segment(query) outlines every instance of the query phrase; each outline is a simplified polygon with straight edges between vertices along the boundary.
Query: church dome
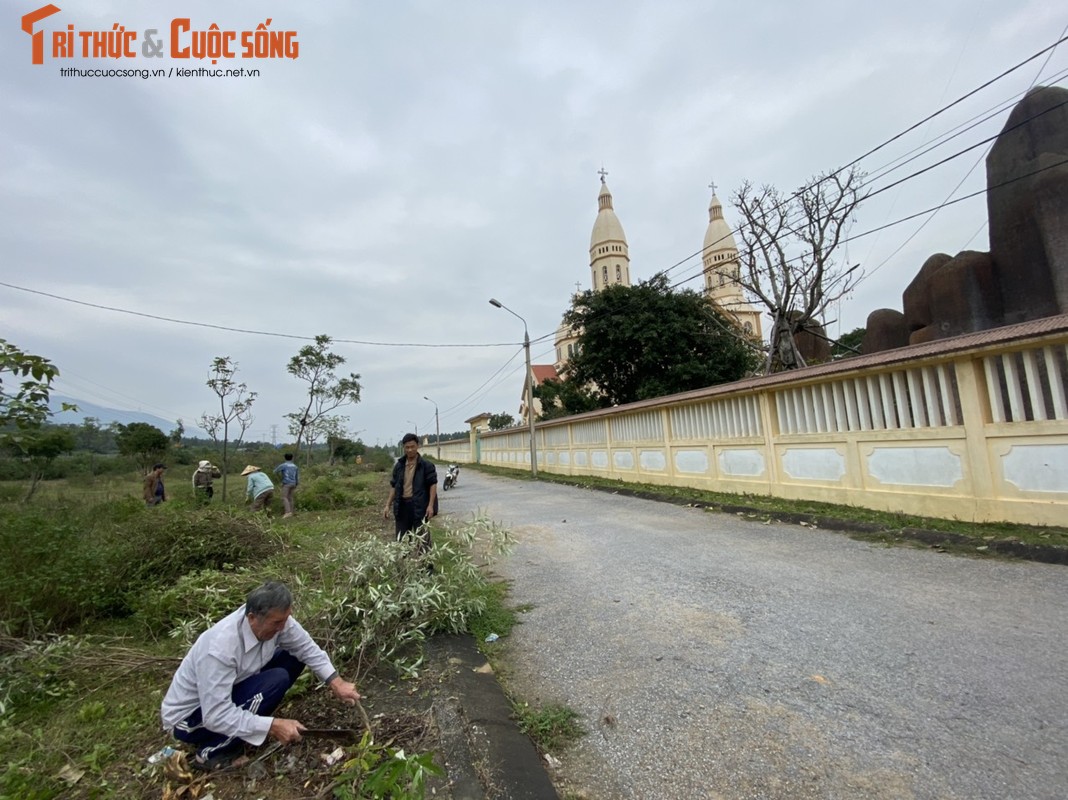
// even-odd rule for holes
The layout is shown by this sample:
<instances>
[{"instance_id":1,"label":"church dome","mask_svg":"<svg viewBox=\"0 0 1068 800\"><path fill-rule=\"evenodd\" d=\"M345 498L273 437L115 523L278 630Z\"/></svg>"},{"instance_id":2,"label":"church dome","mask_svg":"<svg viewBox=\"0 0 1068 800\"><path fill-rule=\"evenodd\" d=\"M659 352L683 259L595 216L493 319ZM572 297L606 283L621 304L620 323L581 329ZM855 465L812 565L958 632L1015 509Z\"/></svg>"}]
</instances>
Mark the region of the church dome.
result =
<instances>
[{"instance_id":1,"label":"church dome","mask_svg":"<svg viewBox=\"0 0 1068 800\"><path fill-rule=\"evenodd\" d=\"M730 249L737 252L737 245L730 227L724 219L722 205L717 196L713 194L709 209L709 222L704 239L703 250L706 257L709 253Z\"/></svg>"},{"instance_id":2,"label":"church dome","mask_svg":"<svg viewBox=\"0 0 1068 800\"><path fill-rule=\"evenodd\" d=\"M613 209L612 196L602 177L602 185L598 199L599 211L591 233L590 248L592 254L596 247L607 242L619 242L626 243L626 238L621 224Z\"/></svg>"}]
</instances>

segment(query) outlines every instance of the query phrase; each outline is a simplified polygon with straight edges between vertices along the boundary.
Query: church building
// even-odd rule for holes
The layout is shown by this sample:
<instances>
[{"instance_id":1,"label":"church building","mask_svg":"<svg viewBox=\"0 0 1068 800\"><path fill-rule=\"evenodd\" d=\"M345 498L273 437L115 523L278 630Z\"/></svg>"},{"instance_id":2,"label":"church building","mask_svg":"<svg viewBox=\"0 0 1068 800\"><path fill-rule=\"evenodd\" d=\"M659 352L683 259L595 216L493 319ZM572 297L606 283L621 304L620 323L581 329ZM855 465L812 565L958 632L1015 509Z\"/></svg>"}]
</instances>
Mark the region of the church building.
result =
<instances>
[{"instance_id":1,"label":"church building","mask_svg":"<svg viewBox=\"0 0 1068 800\"><path fill-rule=\"evenodd\" d=\"M738 282L740 266L736 241L723 216L723 208L712 184L713 195L708 209L709 222L705 233L702 252L705 297L722 312L736 321L740 331L755 339L762 339L761 313L747 300ZM598 197L598 211L591 234L589 251L590 285L595 293L613 285L631 286L629 247L622 225L614 209L612 195L606 183L607 173L603 168L600 173L601 186ZM563 375L578 343L578 332L562 322L555 335L555 359L553 365L532 365L533 376L527 376L535 386L558 375ZM520 414L526 425L525 384ZM541 404L535 399L535 412Z\"/></svg>"}]
</instances>

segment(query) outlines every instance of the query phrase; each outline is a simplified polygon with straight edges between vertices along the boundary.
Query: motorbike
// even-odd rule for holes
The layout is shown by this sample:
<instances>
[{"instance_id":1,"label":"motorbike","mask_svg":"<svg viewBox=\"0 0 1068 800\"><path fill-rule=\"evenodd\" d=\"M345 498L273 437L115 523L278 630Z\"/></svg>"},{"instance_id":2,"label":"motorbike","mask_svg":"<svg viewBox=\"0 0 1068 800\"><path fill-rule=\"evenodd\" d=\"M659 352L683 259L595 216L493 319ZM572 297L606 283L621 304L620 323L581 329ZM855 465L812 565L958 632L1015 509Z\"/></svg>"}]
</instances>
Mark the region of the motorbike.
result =
<instances>
[{"instance_id":1,"label":"motorbike","mask_svg":"<svg viewBox=\"0 0 1068 800\"><path fill-rule=\"evenodd\" d=\"M447 491L457 485L458 477L460 469L458 465L452 464L447 467L446 474L443 483L443 490Z\"/></svg>"}]
</instances>

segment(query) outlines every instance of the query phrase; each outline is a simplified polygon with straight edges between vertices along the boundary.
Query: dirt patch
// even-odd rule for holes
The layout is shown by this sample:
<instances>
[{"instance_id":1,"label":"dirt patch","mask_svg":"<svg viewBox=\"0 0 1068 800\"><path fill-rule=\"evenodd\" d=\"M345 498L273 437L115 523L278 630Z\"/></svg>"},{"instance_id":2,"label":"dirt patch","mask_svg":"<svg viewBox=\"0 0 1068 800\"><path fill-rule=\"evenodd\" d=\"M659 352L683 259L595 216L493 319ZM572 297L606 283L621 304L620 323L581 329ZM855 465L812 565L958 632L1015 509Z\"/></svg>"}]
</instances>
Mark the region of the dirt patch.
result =
<instances>
[{"instance_id":1,"label":"dirt patch","mask_svg":"<svg viewBox=\"0 0 1068 800\"><path fill-rule=\"evenodd\" d=\"M355 743L307 737L300 742L284 748L268 741L263 747L246 747L247 763L205 776L201 773L168 777L163 768L152 770L134 794L132 785L127 785L130 797L153 798L165 797L202 798L211 793L215 798L248 796L287 800L334 797L333 790L346 762L357 754L358 748ZM396 681L388 674L375 675L361 686L362 704L370 722L375 744L401 750L408 754L440 751L440 736L435 720L434 706L438 696L438 674L429 667L415 680ZM278 714L298 719L308 728L353 730L357 739L364 733L365 725L358 709L338 704L327 691L317 688L284 704ZM428 795L449 799L448 779L435 777L430 779Z\"/></svg>"}]
</instances>

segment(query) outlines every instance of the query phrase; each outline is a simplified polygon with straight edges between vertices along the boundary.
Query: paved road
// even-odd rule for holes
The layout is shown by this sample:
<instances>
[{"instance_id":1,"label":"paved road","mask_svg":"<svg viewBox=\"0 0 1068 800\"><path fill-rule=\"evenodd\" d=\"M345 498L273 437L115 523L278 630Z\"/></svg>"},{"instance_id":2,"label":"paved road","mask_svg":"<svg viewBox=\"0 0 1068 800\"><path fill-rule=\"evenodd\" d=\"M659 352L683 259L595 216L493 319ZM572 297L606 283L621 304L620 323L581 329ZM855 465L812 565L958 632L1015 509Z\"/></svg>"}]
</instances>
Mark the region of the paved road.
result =
<instances>
[{"instance_id":1,"label":"paved road","mask_svg":"<svg viewBox=\"0 0 1068 800\"><path fill-rule=\"evenodd\" d=\"M594 491L491 477L467 469L456 489L443 496L442 511L463 517L480 508L512 529L519 545L496 569L512 581L512 601L533 606L507 641L508 684L533 702L565 704L581 713L589 735L560 757L565 789L587 798L770 798L946 798L956 800L1066 798L1068 784L1068 567L988 560L856 542L841 534L757 521Z\"/></svg>"}]
</instances>

